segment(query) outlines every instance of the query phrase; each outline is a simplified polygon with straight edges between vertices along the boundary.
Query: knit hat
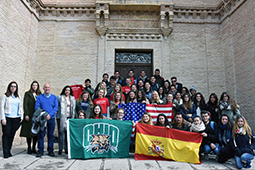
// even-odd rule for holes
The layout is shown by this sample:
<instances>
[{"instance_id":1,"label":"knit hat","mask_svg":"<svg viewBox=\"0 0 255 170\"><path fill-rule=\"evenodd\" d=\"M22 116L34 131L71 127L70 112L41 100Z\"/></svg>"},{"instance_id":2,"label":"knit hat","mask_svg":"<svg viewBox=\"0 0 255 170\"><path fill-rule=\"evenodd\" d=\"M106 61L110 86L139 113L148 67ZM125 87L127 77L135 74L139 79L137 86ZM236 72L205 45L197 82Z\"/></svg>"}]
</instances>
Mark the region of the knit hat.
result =
<instances>
[{"instance_id":1,"label":"knit hat","mask_svg":"<svg viewBox=\"0 0 255 170\"><path fill-rule=\"evenodd\" d=\"M190 92L193 90L197 91L195 87L193 85L190 89Z\"/></svg>"}]
</instances>

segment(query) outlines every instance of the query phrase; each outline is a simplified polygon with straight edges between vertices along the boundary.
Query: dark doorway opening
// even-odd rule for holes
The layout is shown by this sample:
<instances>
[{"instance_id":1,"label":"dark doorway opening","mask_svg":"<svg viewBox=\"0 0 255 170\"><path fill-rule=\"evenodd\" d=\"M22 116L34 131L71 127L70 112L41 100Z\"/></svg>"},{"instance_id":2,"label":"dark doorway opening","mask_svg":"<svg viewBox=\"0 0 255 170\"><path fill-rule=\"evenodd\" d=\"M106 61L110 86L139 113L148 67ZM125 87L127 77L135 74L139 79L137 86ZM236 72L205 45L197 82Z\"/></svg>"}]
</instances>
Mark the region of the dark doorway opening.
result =
<instances>
[{"instance_id":1,"label":"dark doorway opening","mask_svg":"<svg viewBox=\"0 0 255 170\"><path fill-rule=\"evenodd\" d=\"M153 60L153 55L152 57L153 51L151 50L136 50L130 49L132 50L115 50L115 70L119 70L120 71L120 75L124 78L126 78L130 69L134 70L135 76L137 78L139 78L140 74L140 70L145 70L147 74L148 78L149 77L153 74L152 66Z\"/></svg>"}]
</instances>

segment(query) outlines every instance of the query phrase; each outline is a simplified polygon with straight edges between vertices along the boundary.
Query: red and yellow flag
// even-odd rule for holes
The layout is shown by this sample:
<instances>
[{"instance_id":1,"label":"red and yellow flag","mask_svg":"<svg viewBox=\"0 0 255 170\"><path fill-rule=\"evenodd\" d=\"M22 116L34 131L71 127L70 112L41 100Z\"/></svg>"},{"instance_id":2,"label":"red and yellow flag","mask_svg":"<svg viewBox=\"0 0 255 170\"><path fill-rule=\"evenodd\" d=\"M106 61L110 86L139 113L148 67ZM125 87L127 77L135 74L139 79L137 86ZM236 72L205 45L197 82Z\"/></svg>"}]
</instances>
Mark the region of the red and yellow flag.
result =
<instances>
[{"instance_id":1,"label":"red and yellow flag","mask_svg":"<svg viewBox=\"0 0 255 170\"><path fill-rule=\"evenodd\" d=\"M202 140L202 134L198 133L183 131L174 129L138 123L136 127L135 155L135 160L172 160L181 162L196 163L198 164L201 163L199 159L199 148L201 144Z\"/></svg>"}]
</instances>

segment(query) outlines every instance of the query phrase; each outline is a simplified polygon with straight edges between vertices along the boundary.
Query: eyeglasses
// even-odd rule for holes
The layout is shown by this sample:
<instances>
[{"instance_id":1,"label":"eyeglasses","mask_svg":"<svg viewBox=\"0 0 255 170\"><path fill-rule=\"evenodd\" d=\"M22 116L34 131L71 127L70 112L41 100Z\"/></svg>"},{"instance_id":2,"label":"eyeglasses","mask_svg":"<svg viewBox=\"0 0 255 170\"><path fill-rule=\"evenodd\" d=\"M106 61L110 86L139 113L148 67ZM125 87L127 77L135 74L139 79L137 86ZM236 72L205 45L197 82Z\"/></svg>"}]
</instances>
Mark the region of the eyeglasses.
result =
<instances>
[{"instance_id":1,"label":"eyeglasses","mask_svg":"<svg viewBox=\"0 0 255 170\"><path fill-rule=\"evenodd\" d=\"M12 88L17 88L17 86L9 86Z\"/></svg>"},{"instance_id":2,"label":"eyeglasses","mask_svg":"<svg viewBox=\"0 0 255 170\"><path fill-rule=\"evenodd\" d=\"M176 80L174 81L170 81L172 82L176 82Z\"/></svg>"}]
</instances>

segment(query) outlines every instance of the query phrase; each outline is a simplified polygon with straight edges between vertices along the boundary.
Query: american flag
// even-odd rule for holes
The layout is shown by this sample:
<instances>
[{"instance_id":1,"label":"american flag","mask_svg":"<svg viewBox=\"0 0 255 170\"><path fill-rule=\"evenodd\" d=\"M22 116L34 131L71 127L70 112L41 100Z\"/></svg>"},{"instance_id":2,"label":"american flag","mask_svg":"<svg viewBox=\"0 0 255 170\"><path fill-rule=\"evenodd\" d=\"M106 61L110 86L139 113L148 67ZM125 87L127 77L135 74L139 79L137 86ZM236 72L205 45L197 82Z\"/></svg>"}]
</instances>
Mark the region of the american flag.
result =
<instances>
[{"instance_id":1,"label":"american flag","mask_svg":"<svg viewBox=\"0 0 255 170\"><path fill-rule=\"evenodd\" d=\"M135 122L140 120L141 119L143 114L145 111L145 109L146 105L141 103L130 103L124 104L120 103L119 106L119 108L123 108L125 110L125 114L123 118L123 120L130 120Z\"/></svg>"},{"instance_id":2,"label":"american flag","mask_svg":"<svg viewBox=\"0 0 255 170\"><path fill-rule=\"evenodd\" d=\"M157 117L160 113L164 114L167 118L169 122L170 123L171 123L174 117L172 107L171 105L158 105L146 104L146 112L148 112L152 117L153 124L155 124L157 121Z\"/></svg>"},{"instance_id":3,"label":"american flag","mask_svg":"<svg viewBox=\"0 0 255 170\"><path fill-rule=\"evenodd\" d=\"M146 104L138 103L130 103L124 104L120 103L119 106L119 108L123 108L125 110L125 114L123 118L123 120L128 120L136 122L140 120L141 119L143 114L145 111ZM131 140L134 140L135 130L135 124L133 124L133 126L131 136Z\"/></svg>"}]
</instances>

